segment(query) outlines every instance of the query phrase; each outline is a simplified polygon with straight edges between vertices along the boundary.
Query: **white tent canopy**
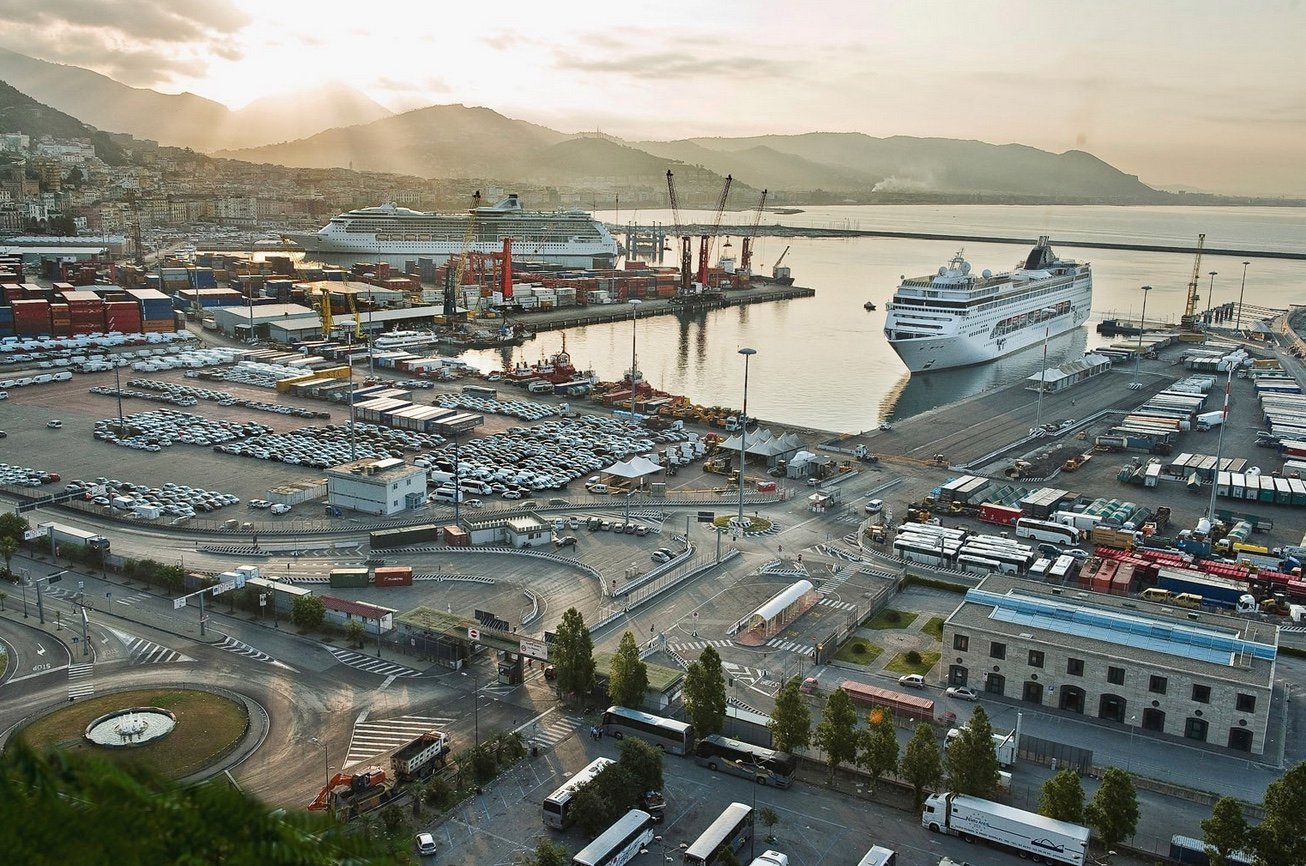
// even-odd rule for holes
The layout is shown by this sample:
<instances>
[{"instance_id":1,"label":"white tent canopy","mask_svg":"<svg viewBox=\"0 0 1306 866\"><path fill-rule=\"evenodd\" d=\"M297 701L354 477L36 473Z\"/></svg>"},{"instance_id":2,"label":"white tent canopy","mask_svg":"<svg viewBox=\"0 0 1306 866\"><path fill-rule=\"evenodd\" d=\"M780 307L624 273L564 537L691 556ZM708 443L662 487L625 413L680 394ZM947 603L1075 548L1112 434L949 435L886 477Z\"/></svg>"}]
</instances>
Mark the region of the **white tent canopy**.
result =
<instances>
[{"instance_id":1,"label":"white tent canopy","mask_svg":"<svg viewBox=\"0 0 1306 866\"><path fill-rule=\"evenodd\" d=\"M770 457L790 452L800 447L800 441L797 435L793 433L778 436L771 431L760 428L748 435L745 450L748 455ZM719 446L720 450L727 452L733 451L738 452L740 445L740 436L735 435L728 438Z\"/></svg>"},{"instance_id":2,"label":"white tent canopy","mask_svg":"<svg viewBox=\"0 0 1306 866\"><path fill-rule=\"evenodd\" d=\"M651 474L663 472L663 467L656 463L642 456L638 456L626 461L619 461L601 471L608 474L627 479L635 479Z\"/></svg>"},{"instance_id":3,"label":"white tent canopy","mask_svg":"<svg viewBox=\"0 0 1306 866\"><path fill-rule=\"evenodd\" d=\"M813 584L805 578L793 584L773 597L751 614L749 618L749 627L754 628L764 625L777 617L807 593L814 589Z\"/></svg>"}]
</instances>

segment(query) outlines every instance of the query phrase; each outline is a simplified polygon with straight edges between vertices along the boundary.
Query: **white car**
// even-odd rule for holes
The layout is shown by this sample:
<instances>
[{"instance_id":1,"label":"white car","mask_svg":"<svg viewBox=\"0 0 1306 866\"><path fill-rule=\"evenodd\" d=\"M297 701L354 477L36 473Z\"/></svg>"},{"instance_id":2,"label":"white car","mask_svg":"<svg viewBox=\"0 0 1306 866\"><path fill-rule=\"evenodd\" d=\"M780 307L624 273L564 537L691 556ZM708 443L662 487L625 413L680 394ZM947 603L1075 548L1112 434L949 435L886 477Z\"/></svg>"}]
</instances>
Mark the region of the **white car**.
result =
<instances>
[{"instance_id":1,"label":"white car","mask_svg":"<svg viewBox=\"0 0 1306 866\"><path fill-rule=\"evenodd\" d=\"M968 687L962 686L951 686L946 689L947 696L962 700L973 701L978 701L978 693L974 690Z\"/></svg>"},{"instance_id":2,"label":"white car","mask_svg":"<svg viewBox=\"0 0 1306 866\"><path fill-rule=\"evenodd\" d=\"M434 855L437 851L436 843L432 834L424 832L416 835L415 844L418 853L422 856Z\"/></svg>"},{"instance_id":3,"label":"white car","mask_svg":"<svg viewBox=\"0 0 1306 866\"><path fill-rule=\"evenodd\" d=\"M900 686L911 688L922 689L926 686L922 675L914 674L900 676L898 682Z\"/></svg>"},{"instance_id":4,"label":"white car","mask_svg":"<svg viewBox=\"0 0 1306 866\"><path fill-rule=\"evenodd\" d=\"M884 503L882 499L871 499L865 504L864 508L865 514L878 514L884 509Z\"/></svg>"}]
</instances>

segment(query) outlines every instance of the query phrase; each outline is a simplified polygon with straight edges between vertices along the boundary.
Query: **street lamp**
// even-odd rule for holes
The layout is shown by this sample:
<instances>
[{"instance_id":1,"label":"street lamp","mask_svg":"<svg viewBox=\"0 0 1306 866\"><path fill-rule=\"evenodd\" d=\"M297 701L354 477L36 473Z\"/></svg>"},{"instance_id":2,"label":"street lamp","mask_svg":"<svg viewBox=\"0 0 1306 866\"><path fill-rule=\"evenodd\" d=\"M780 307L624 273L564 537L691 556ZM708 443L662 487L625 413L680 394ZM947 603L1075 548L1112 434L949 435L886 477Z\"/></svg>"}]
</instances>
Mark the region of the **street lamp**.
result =
<instances>
[{"instance_id":1,"label":"street lamp","mask_svg":"<svg viewBox=\"0 0 1306 866\"><path fill-rule=\"evenodd\" d=\"M1241 315L1243 304L1243 299L1245 288L1245 283L1247 268L1250 261L1244 261L1240 290L1235 330L1241 330Z\"/></svg>"},{"instance_id":2,"label":"street lamp","mask_svg":"<svg viewBox=\"0 0 1306 866\"><path fill-rule=\"evenodd\" d=\"M474 683L473 701L474 717L474 728L475 746L479 748L479 677L473 668L470 675ZM465 677L469 676L468 671L464 671L460 674Z\"/></svg>"},{"instance_id":3,"label":"street lamp","mask_svg":"<svg viewBox=\"0 0 1306 866\"><path fill-rule=\"evenodd\" d=\"M1036 413L1035 429L1041 429L1041 406L1046 384L1047 356L1048 343L1050 332L1050 325L1045 324L1045 334L1043 344L1043 352L1042 365L1039 376L1039 386ZM1055 318L1056 310L1052 308L1045 308L1040 311L1046 318L1049 314Z\"/></svg>"},{"instance_id":4,"label":"street lamp","mask_svg":"<svg viewBox=\"0 0 1306 866\"><path fill-rule=\"evenodd\" d=\"M745 367L743 385L743 402L740 432L739 476L738 480L739 490L738 513L738 525L742 531L744 525L744 506L746 443L746 436L748 419L747 410L748 376L750 357L757 353L755 349L748 347L738 349L738 354L743 355L745 359Z\"/></svg>"},{"instance_id":5,"label":"street lamp","mask_svg":"<svg viewBox=\"0 0 1306 866\"><path fill-rule=\"evenodd\" d=\"M1206 323L1209 327L1212 323L1210 317L1211 306L1213 295L1213 281L1218 272L1213 271L1209 272L1210 280L1210 285L1208 289L1208 300L1206 312Z\"/></svg>"},{"instance_id":6,"label":"street lamp","mask_svg":"<svg viewBox=\"0 0 1306 866\"><path fill-rule=\"evenodd\" d=\"M1152 288L1151 286L1142 286L1141 288L1144 294L1142 309L1140 320L1137 349L1135 363L1134 380L1133 384L1141 387L1141 383L1139 380L1139 366L1142 354L1143 336L1145 328L1145 313L1148 294Z\"/></svg>"},{"instance_id":7,"label":"street lamp","mask_svg":"<svg viewBox=\"0 0 1306 866\"><path fill-rule=\"evenodd\" d=\"M309 742L321 747L323 754L325 778L325 783L330 784L330 767L328 757L327 744L317 737L312 737Z\"/></svg>"},{"instance_id":8,"label":"street lamp","mask_svg":"<svg viewBox=\"0 0 1306 866\"><path fill-rule=\"evenodd\" d=\"M632 361L630 371L630 385L631 389L630 408L632 419L635 411L637 366L636 349L637 327L637 312L642 300L631 298L629 302L632 310Z\"/></svg>"}]
</instances>

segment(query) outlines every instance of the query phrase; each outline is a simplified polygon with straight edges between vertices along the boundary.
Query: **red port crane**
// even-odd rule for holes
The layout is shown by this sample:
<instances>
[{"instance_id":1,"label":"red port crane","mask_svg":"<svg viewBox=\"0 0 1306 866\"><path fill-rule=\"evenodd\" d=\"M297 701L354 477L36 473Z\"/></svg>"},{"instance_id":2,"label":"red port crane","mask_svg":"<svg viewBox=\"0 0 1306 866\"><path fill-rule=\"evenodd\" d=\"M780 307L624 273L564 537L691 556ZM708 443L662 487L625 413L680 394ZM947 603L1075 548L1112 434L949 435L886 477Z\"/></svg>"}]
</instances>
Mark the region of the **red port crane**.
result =
<instances>
[{"instance_id":1,"label":"red port crane","mask_svg":"<svg viewBox=\"0 0 1306 866\"><path fill-rule=\"evenodd\" d=\"M753 245L768 196L768 190L764 189L761 194L749 232L741 240L742 245L739 270L740 277L745 281L751 280L751 263L753 251Z\"/></svg>"},{"instance_id":2,"label":"red port crane","mask_svg":"<svg viewBox=\"0 0 1306 866\"><path fill-rule=\"evenodd\" d=\"M701 291L706 291L708 287L708 275L711 247L717 235L728 196L732 183L732 176L727 174L715 209L713 226L710 232L701 236L700 243L698 274L698 281Z\"/></svg>"}]
</instances>

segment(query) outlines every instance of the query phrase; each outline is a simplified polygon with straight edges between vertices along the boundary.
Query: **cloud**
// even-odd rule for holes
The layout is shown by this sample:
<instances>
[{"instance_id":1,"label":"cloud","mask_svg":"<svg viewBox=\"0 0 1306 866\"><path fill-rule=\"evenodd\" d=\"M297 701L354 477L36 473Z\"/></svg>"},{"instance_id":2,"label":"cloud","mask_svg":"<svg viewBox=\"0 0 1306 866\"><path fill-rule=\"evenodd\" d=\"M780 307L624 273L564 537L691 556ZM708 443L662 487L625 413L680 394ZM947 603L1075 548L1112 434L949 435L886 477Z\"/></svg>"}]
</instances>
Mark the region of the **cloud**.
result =
<instances>
[{"instance_id":1,"label":"cloud","mask_svg":"<svg viewBox=\"0 0 1306 866\"><path fill-rule=\"evenodd\" d=\"M185 62L187 78L206 68L208 59L238 59L243 55L238 45L228 39L250 23L249 17L228 0L47 0L35 4L27 0L0 0L0 32L5 34L3 41L16 51L41 58L91 68L129 84L148 87L178 77L177 62Z\"/></svg>"},{"instance_id":2,"label":"cloud","mask_svg":"<svg viewBox=\"0 0 1306 866\"><path fill-rule=\"evenodd\" d=\"M563 50L555 50L554 54L558 68L588 73L623 74L633 78L661 80L710 77L732 79L750 79L779 76L782 68L779 63L745 55L723 56L718 52L673 50L653 52L620 52L616 57L600 58L576 54Z\"/></svg>"}]
</instances>

